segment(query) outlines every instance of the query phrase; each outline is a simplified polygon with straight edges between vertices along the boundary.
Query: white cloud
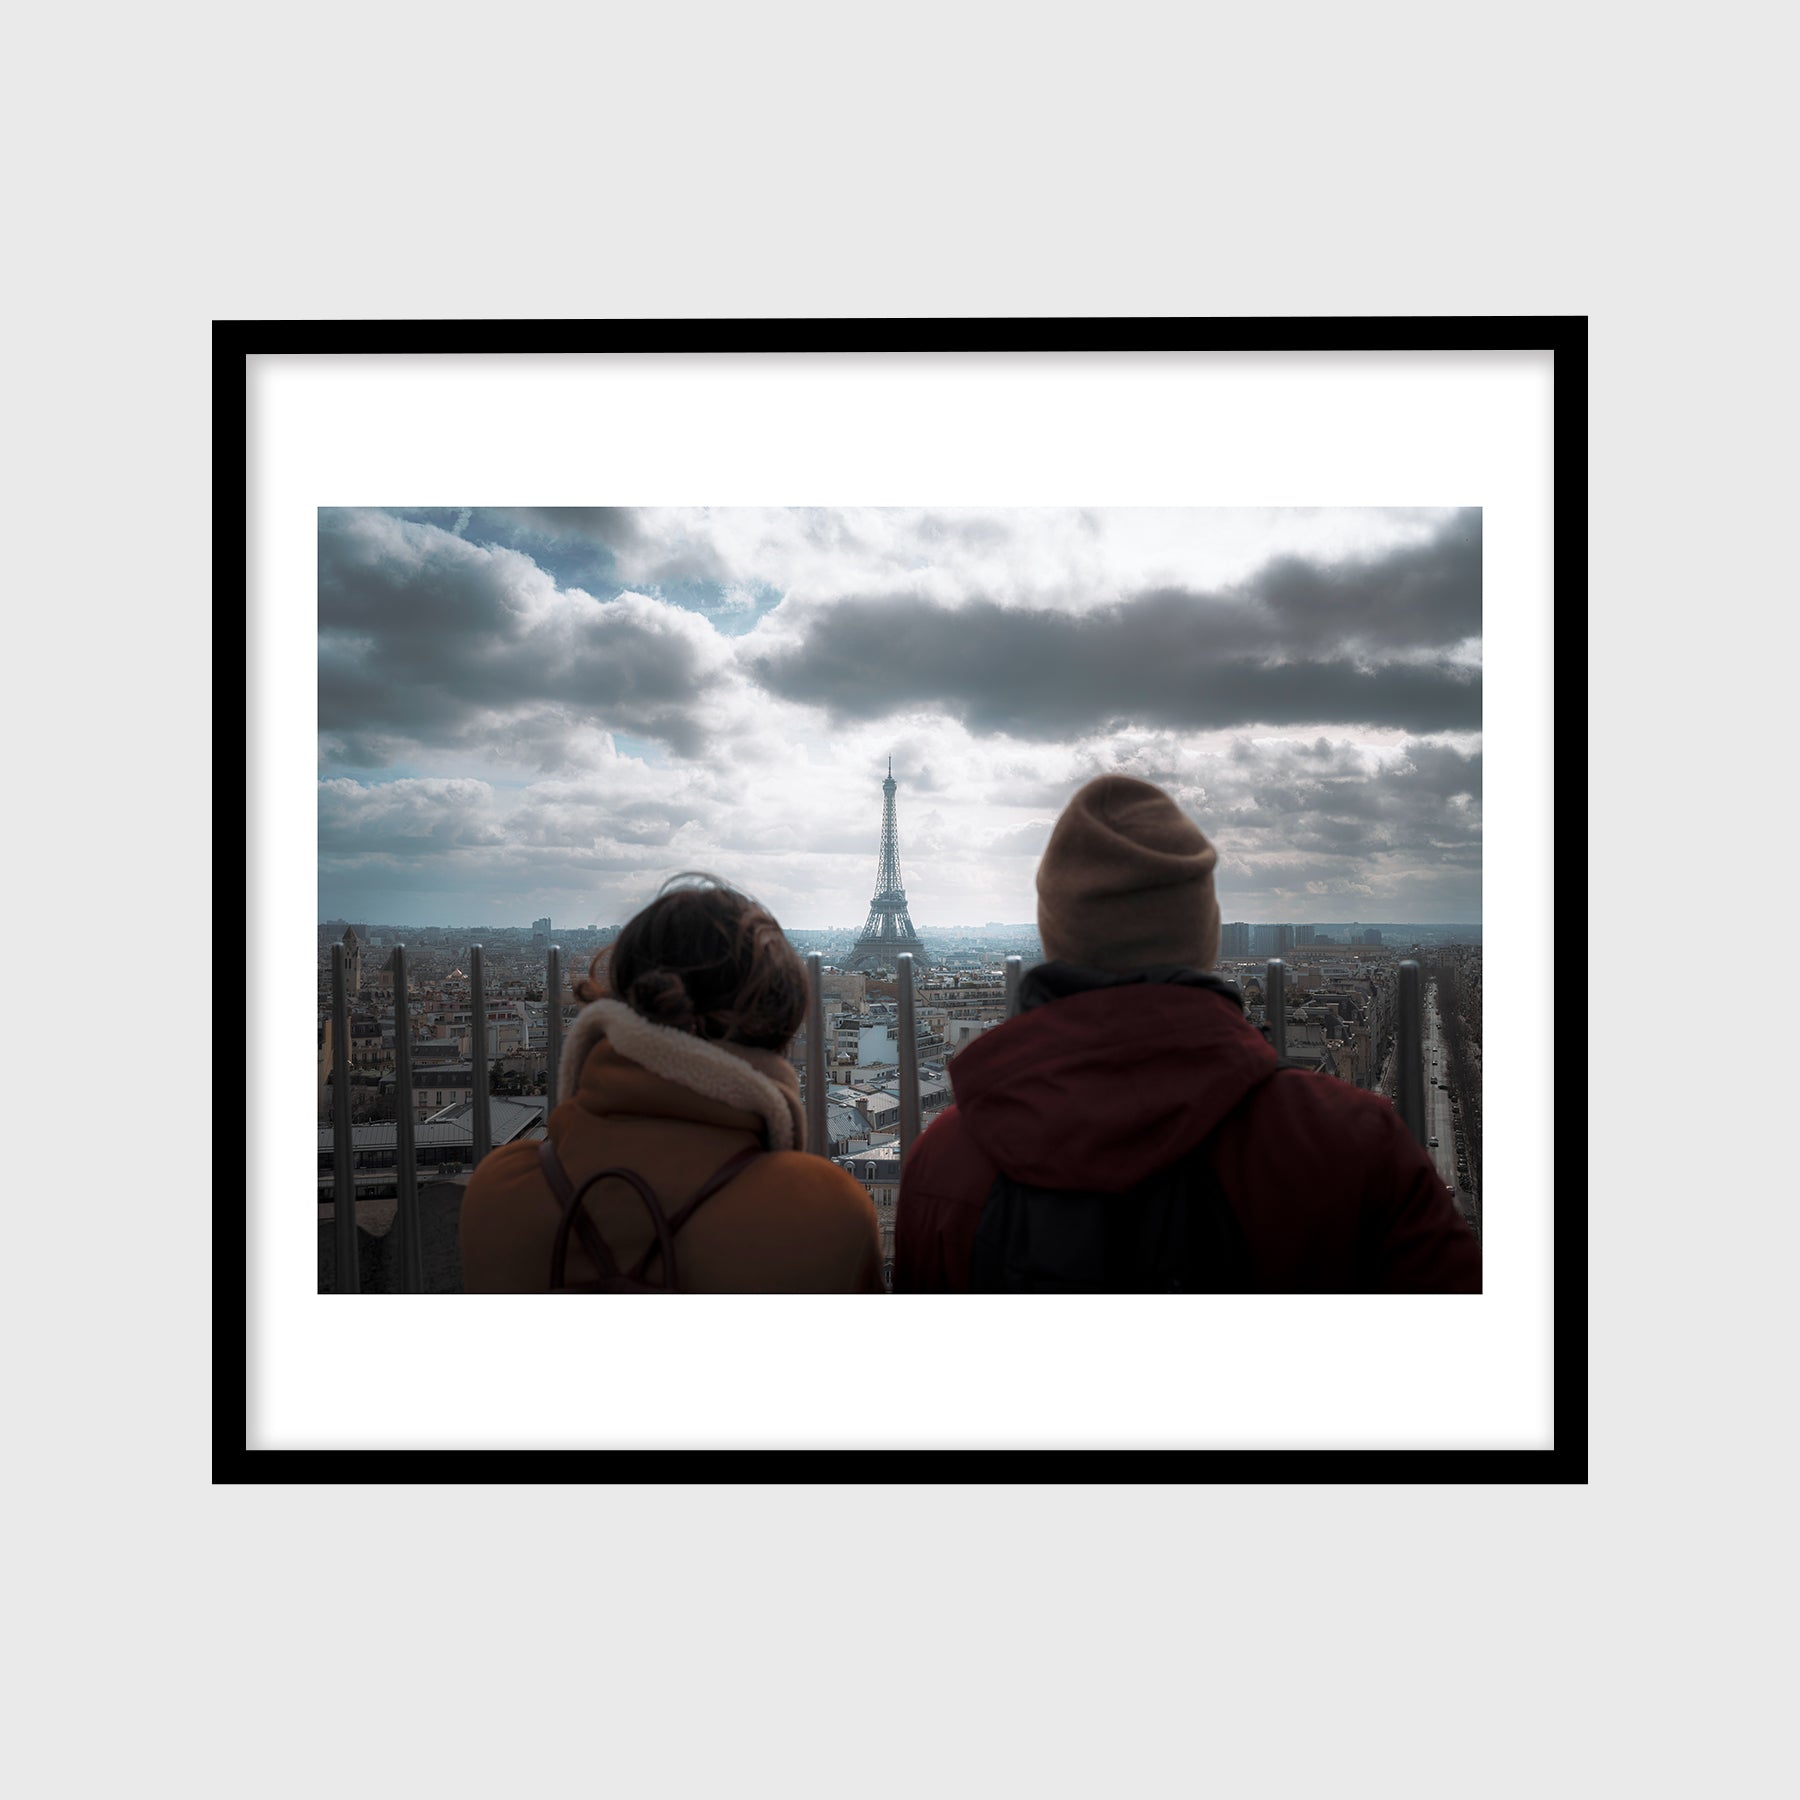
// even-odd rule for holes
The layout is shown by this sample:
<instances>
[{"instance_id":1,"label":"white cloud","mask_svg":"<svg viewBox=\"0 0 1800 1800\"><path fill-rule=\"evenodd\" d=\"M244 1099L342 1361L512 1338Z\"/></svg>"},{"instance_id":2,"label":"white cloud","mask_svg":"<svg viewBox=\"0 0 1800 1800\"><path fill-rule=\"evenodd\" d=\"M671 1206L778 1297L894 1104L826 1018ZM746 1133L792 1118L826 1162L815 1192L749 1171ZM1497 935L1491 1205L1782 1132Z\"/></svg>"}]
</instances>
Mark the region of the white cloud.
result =
<instances>
[{"instance_id":1,"label":"white cloud","mask_svg":"<svg viewBox=\"0 0 1800 1800\"><path fill-rule=\"evenodd\" d=\"M1229 917L1480 917L1480 730L1409 732L1401 725L1302 718L1276 731L1133 715L1156 680L1133 681L1129 657L1050 670L1075 703L1088 680L1115 679L1114 701L1012 721L990 718L1002 673L953 625L920 657L921 592L942 612L1079 619L1148 581L1245 582L1276 552L1350 556L1365 573L1332 590L1330 569L1284 564L1264 596L1297 630L1329 618L1337 591L1391 664L1414 662L1436 626L1429 587L1391 595L1366 576L1371 557L1418 575L1442 515L937 514L898 512L590 513L554 529L611 534L618 585L563 588L526 552L374 512L321 516L321 903L325 911L365 917L377 892L414 908L407 922L624 918L676 869L704 867L759 894L792 926L859 923L872 892L886 758L899 778L901 856L916 919L925 926L1032 917L1034 864L1059 807L1091 775L1118 769L1163 784L1221 846L1220 897ZM756 663L775 646L805 657L831 697L771 690ZM723 635L773 588L786 598L743 639ZM642 589L680 579L715 584L685 606ZM1479 662L1479 619L1450 637L1458 660ZM1171 661L1152 633L1140 648L1165 675ZM895 705L901 669L916 676L914 697Z\"/></svg>"}]
</instances>

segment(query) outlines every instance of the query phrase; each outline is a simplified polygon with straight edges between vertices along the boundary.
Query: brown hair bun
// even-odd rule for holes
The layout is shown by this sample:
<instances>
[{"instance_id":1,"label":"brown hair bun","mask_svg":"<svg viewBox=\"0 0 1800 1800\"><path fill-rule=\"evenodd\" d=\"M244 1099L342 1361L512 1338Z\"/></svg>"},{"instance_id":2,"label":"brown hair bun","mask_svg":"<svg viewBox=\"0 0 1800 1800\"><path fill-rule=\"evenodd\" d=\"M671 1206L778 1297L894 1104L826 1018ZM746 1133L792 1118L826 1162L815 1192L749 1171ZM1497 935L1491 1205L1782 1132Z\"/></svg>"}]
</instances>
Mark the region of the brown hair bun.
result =
<instances>
[{"instance_id":1,"label":"brown hair bun","mask_svg":"<svg viewBox=\"0 0 1800 1800\"><path fill-rule=\"evenodd\" d=\"M652 1022L677 1029L694 1030L696 1022L695 1007L681 974L665 968L654 968L637 975L624 997L631 1007Z\"/></svg>"}]
</instances>

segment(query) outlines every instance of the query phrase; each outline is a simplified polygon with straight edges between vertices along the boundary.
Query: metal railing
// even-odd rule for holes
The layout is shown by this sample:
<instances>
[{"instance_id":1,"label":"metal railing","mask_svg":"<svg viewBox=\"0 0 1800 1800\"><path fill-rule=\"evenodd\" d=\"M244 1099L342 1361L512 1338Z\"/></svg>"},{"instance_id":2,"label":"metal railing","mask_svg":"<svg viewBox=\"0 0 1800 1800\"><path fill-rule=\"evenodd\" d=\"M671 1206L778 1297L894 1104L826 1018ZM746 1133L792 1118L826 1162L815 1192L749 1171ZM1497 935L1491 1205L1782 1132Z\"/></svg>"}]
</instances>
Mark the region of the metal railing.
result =
<instances>
[{"instance_id":1,"label":"metal railing","mask_svg":"<svg viewBox=\"0 0 1800 1800\"><path fill-rule=\"evenodd\" d=\"M1423 987L1420 963L1409 959L1397 964L1395 1035L1395 1107L1409 1132L1422 1147L1428 1147L1428 1124L1425 1097L1423 1009ZM1265 1012L1272 1046L1279 1057L1287 1054L1287 1016L1285 994L1285 967L1281 959L1271 959L1266 965Z\"/></svg>"},{"instance_id":2,"label":"metal railing","mask_svg":"<svg viewBox=\"0 0 1800 1800\"><path fill-rule=\"evenodd\" d=\"M396 1054L396 1163L402 1292L415 1293L423 1290L417 1197L409 998L403 946L396 946L392 960L396 1010L395 1048ZM341 1207L347 1199L353 1215L355 1205L353 1172L334 1169L334 1204Z\"/></svg>"},{"instance_id":3,"label":"metal railing","mask_svg":"<svg viewBox=\"0 0 1800 1800\"><path fill-rule=\"evenodd\" d=\"M549 1111L555 1107L559 1085L562 1051L563 1026L562 1013L561 958L560 946L550 945L547 954L546 1000L547 1004L547 1082L546 1124Z\"/></svg>"},{"instance_id":4,"label":"metal railing","mask_svg":"<svg viewBox=\"0 0 1800 1800\"><path fill-rule=\"evenodd\" d=\"M423 1291L422 1243L418 1204L409 987L404 945L394 949L392 966L395 1014L395 1170L402 1292ZM334 1244L337 1292L361 1291L356 1230L349 1069L349 1015L342 944L332 947L333 1117L333 1164ZM492 1121L483 945L470 947L471 1138L473 1162L478 1165L492 1148ZM546 1119L554 1102L562 1052L561 947L553 945L548 949L546 998L548 1015Z\"/></svg>"},{"instance_id":5,"label":"metal railing","mask_svg":"<svg viewBox=\"0 0 1800 1800\"><path fill-rule=\"evenodd\" d=\"M917 1067L917 1046L913 978L913 955L909 952L897 953L897 1074L899 1089L900 1158L902 1166L920 1128L920 1102Z\"/></svg>"},{"instance_id":6,"label":"metal railing","mask_svg":"<svg viewBox=\"0 0 1800 1800\"><path fill-rule=\"evenodd\" d=\"M350 1110L349 1013L343 945L331 948L334 1242L337 1292L360 1292ZM395 1026L397 1220L403 1292L421 1292L423 1283L413 1110L410 1015L405 946L396 946L393 955ZM1396 1039L1396 1106L1408 1130L1422 1146L1427 1140L1424 1093L1422 983L1419 963L1408 960L1398 964ZM829 1063L824 1032L821 952L807 954L805 1125L808 1151L830 1157L826 1106ZM913 956L902 952L896 959L900 1164L921 1132ZM493 1139L487 1049L484 949L474 944L470 954L472 1132L475 1163L488 1154ZM547 1118L557 1090L563 1043L560 946L551 945L547 957ZM1286 1055L1285 966L1279 957L1267 963L1264 1005L1276 1054ZM1006 1018L1018 1015L1022 957L1005 958Z\"/></svg>"},{"instance_id":7,"label":"metal railing","mask_svg":"<svg viewBox=\"0 0 1800 1800\"><path fill-rule=\"evenodd\" d=\"M1265 1016L1270 1026L1270 1040L1277 1056L1286 1057L1285 964L1277 957L1267 962L1264 995Z\"/></svg>"},{"instance_id":8,"label":"metal railing","mask_svg":"<svg viewBox=\"0 0 1800 1800\"><path fill-rule=\"evenodd\" d=\"M828 1062L825 1050L822 981L822 953L814 952L807 955L808 999L806 1018L806 1071L805 1122L808 1149L820 1155L829 1155L829 1139L827 1135L826 1088Z\"/></svg>"},{"instance_id":9,"label":"metal railing","mask_svg":"<svg viewBox=\"0 0 1800 1800\"><path fill-rule=\"evenodd\" d=\"M338 1293L360 1293L360 1268L353 1185L350 1085L349 1029L344 948L340 941L331 948L332 997L334 1228L335 1283ZM343 1202L346 1192L351 1196L348 1206Z\"/></svg>"},{"instance_id":10,"label":"metal railing","mask_svg":"<svg viewBox=\"0 0 1800 1800\"><path fill-rule=\"evenodd\" d=\"M472 1086L475 1103L472 1114L474 1162L478 1165L491 1149L491 1114L488 1101L490 1080L487 1050L484 967L484 946L477 944L470 949L471 1010L470 1029Z\"/></svg>"}]
</instances>

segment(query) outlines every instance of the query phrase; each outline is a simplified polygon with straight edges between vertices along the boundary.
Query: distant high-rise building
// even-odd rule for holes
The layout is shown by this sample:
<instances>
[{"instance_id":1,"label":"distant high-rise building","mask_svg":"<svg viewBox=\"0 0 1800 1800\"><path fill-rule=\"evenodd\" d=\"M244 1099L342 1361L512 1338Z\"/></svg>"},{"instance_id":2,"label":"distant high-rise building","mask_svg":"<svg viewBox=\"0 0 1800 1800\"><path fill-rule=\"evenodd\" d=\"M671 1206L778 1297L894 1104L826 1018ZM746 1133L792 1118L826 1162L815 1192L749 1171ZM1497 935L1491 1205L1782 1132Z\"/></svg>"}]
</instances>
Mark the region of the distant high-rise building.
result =
<instances>
[{"instance_id":1,"label":"distant high-rise building","mask_svg":"<svg viewBox=\"0 0 1800 1800\"><path fill-rule=\"evenodd\" d=\"M1244 959L1250 955L1250 925L1242 920L1222 924L1221 931L1220 956L1229 959Z\"/></svg>"},{"instance_id":2,"label":"distant high-rise building","mask_svg":"<svg viewBox=\"0 0 1800 1800\"><path fill-rule=\"evenodd\" d=\"M532 921L532 941L534 949L546 949L550 943L552 932L551 920L548 916Z\"/></svg>"},{"instance_id":3,"label":"distant high-rise building","mask_svg":"<svg viewBox=\"0 0 1800 1800\"><path fill-rule=\"evenodd\" d=\"M1297 949L1312 945L1315 940L1315 928L1311 926L1303 926L1295 925L1293 929L1293 947Z\"/></svg>"},{"instance_id":4,"label":"distant high-rise building","mask_svg":"<svg viewBox=\"0 0 1800 1800\"><path fill-rule=\"evenodd\" d=\"M1362 944L1370 946L1380 946L1382 942L1382 934L1379 928L1369 928L1363 931L1360 940Z\"/></svg>"}]
</instances>

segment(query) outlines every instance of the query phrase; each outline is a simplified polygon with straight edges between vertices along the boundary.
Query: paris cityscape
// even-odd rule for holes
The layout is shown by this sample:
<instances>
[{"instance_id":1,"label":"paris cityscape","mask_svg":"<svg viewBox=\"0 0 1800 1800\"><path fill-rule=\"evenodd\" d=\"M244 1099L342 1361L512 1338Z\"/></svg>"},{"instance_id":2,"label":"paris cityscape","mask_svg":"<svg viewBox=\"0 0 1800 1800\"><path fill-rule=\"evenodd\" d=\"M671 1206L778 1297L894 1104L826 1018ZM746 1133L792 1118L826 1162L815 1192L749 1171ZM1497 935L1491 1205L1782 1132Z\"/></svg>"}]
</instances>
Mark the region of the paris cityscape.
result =
<instances>
[{"instance_id":1,"label":"paris cityscape","mask_svg":"<svg viewBox=\"0 0 1800 1800\"><path fill-rule=\"evenodd\" d=\"M990 923L919 934L912 924L900 863L895 780L887 776L875 893L862 928L786 932L797 951L821 955L827 1077L822 1152L846 1168L873 1200L890 1268L902 1152L899 957L912 958L917 1107L925 1123L953 1101L948 1067L959 1049L1008 1016L1004 961L1016 957L1025 970L1044 960L1036 926ZM415 1188L433 1187L439 1220L449 1218L475 1160L475 1032L468 932L333 920L320 923L318 1056L320 1292L332 1289L329 1237L335 1214L333 946L338 945L346 995L351 995L349 1094L358 1217L371 1232L391 1225L400 1194L395 1121L401 1104L394 948L405 946ZM1283 1053L1322 1073L1396 1097L1395 966L1403 954L1424 967L1428 1118L1433 1162L1470 1222L1480 1231L1480 932L1477 926L1294 925L1223 921L1219 972L1240 986L1251 1023L1272 1034L1264 972L1278 959L1284 980ZM547 916L521 929L482 932L489 1143L543 1137L550 1108L551 946L564 970L579 969L617 937L618 925L560 934ZM804 1099L808 1091L809 1042L804 1028L789 1049ZM560 1013L564 1029L581 1009L564 982ZM450 1280L448 1235L440 1233L439 1270Z\"/></svg>"},{"instance_id":2,"label":"paris cityscape","mask_svg":"<svg viewBox=\"0 0 1800 1800\"><path fill-rule=\"evenodd\" d=\"M1479 514L1417 513L1161 519L1003 514L988 518L620 513L601 508L320 514L320 919L316 948L319 1291L333 1290L339 1094L347 1108L364 1287L397 1287L392 1228L403 1190L420 1211L425 1287L456 1290L455 1210L477 1155L476 1099L485 1092L489 1146L545 1135L555 1041L580 1008L569 986L665 878L704 869L769 904L795 951L820 956L824 1141L808 1146L845 1168L873 1200L891 1267L906 1062L922 1127L952 1103L955 1058L1008 1016L1007 974L1042 962L1030 875L1058 806L1085 776L1113 769L1160 783L1220 846L1218 973L1238 988L1250 1023L1308 1069L1395 1100L1399 965L1421 969L1426 1122L1432 1162L1472 1227L1481 1225ZM1166 643L1177 619L1211 627L1226 650L1171 684L1112 640ZM880 639L901 599L912 631L962 645L961 661L938 665ZM1335 616L1347 624L1284 675L1270 648ZM1108 535L1114 562L1086 610L1061 586L1069 564L1101 570ZM564 658L527 679L520 644L554 629ZM808 1102L808 1032L787 1051ZM1181 570L1177 550L1215 538L1213 559ZM602 642L567 650L570 612ZM916 1042L901 1055L903 1000ZM988 680L964 679L986 653Z\"/></svg>"}]
</instances>

